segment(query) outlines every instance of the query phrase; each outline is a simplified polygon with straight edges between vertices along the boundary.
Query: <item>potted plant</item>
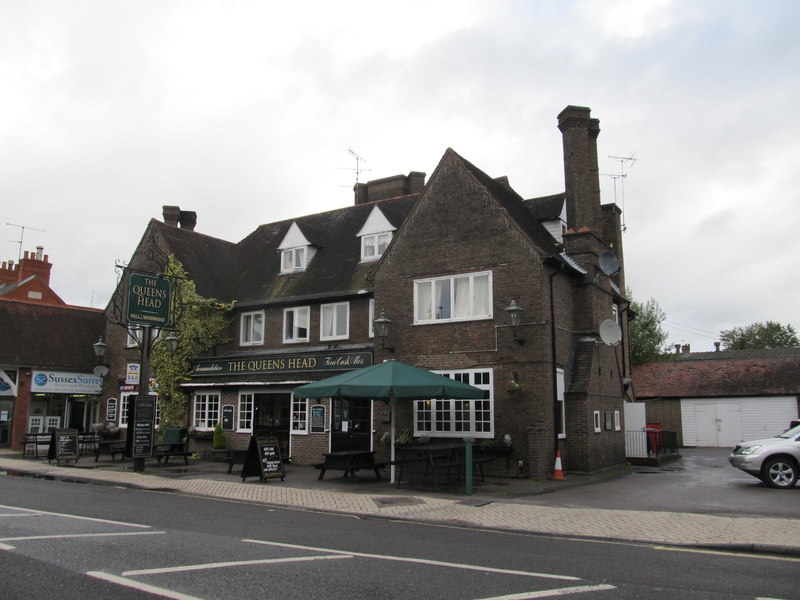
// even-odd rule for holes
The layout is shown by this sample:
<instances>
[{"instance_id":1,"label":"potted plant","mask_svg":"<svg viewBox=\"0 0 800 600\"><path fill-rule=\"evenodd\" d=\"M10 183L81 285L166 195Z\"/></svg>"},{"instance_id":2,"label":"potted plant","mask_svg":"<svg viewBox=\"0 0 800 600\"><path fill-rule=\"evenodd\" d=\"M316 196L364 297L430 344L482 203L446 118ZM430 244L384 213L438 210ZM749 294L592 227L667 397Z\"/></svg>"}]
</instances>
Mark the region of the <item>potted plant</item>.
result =
<instances>
[{"instance_id":1,"label":"potted plant","mask_svg":"<svg viewBox=\"0 0 800 600\"><path fill-rule=\"evenodd\" d=\"M223 460L228 457L227 444L227 439L223 430L221 423L217 423L214 428L212 442L212 447L215 460Z\"/></svg>"}]
</instances>

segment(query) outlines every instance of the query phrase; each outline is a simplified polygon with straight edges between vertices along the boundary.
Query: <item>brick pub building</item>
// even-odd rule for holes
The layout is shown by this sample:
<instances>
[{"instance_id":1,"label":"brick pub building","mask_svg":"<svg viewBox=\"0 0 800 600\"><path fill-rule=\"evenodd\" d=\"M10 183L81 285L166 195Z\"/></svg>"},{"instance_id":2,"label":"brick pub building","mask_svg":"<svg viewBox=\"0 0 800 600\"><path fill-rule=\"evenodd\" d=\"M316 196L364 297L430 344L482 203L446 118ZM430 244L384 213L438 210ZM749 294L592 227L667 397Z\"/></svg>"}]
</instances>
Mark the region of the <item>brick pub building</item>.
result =
<instances>
[{"instance_id":1,"label":"brick pub building","mask_svg":"<svg viewBox=\"0 0 800 600\"><path fill-rule=\"evenodd\" d=\"M322 452L349 449L373 449L382 458L388 456L389 407L384 402L294 398L292 391L298 385L392 358L447 375L484 389L484 400L423 400L398 406L396 430L434 442L474 438L476 444L508 449L508 460L493 461L490 473L544 477L552 472L557 449L566 471L593 472L625 460L623 414L629 366L623 275L623 266L619 208L600 203L596 139L600 125L587 108L569 106L557 117L564 148L565 192L541 198L523 199L504 177L492 178L449 148L429 178L419 171L357 185L353 206L259 226L238 244L196 233L196 213L164 206L163 221L152 219L130 263L135 264L155 246L180 260L201 295L226 302L235 301L230 342L217 347L207 356L197 356L186 389L191 396L186 422L198 432L208 431L223 421L230 448L245 448L252 434L279 436L284 454L300 465L318 462ZM138 390L127 374L140 355L123 328L109 326L107 357L112 370L104 393L119 399L124 428L127 398ZM382 316L392 321L386 338L375 337L374 319ZM522 308L521 324L510 326L508 308ZM194 445L201 452L211 444L195 438Z\"/></svg>"}]
</instances>

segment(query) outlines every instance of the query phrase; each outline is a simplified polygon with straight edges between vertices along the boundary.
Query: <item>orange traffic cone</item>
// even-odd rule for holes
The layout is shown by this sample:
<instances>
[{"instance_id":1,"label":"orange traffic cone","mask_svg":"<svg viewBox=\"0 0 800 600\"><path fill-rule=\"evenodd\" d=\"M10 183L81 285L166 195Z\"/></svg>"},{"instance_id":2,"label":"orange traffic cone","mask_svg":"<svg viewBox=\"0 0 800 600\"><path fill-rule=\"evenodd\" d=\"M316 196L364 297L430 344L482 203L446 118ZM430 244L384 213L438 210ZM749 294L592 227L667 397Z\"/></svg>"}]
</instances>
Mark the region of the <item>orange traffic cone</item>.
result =
<instances>
[{"instance_id":1,"label":"orange traffic cone","mask_svg":"<svg viewBox=\"0 0 800 600\"><path fill-rule=\"evenodd\" d=\"M553 480L563 480L564 478L562 467L560 451L557 451L555 462L555 466L554 471L552 477Z\"/></svg>"}]
</instances>

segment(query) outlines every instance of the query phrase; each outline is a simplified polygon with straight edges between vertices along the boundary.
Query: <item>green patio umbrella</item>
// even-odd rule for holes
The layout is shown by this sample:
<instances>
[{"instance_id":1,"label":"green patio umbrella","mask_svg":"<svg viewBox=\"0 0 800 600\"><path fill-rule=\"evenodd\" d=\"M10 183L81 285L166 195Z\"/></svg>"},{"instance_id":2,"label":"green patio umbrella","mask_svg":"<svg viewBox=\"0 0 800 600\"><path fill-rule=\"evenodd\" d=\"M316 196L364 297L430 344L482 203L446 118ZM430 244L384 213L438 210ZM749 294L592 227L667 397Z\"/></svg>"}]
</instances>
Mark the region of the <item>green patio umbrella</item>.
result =
<instances>
[{"instance_id":1,"label":"green patio umbrella","mask_svg":"<svg viewBox=\"0 0 800 600\"><path fill-rule=\"evenodd\" d=\"M294 391L295 398L350 398L384 400L391 403L391 460L395 461L395 400L456 399L484 399L484 391L472 386L396 360L389 360L378 364L341 374L297 387ZM394 483L394 465L392 465L391 478Z\"/></svg>"}]
</instances>

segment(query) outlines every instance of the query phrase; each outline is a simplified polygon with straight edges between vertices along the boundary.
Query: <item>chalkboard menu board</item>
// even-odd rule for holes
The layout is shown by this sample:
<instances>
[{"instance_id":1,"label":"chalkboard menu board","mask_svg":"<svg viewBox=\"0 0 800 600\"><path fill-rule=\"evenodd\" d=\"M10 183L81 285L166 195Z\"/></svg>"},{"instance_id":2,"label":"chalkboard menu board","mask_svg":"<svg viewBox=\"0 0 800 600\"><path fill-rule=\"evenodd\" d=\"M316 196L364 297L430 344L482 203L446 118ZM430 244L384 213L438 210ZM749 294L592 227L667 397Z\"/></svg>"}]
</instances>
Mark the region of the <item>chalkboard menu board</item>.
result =
<instances>
[{"instance_id":1,"label":"chalkboard menu board","mask_svg":"<svg viewBox=\"0 0 800 600\"><path fill-rule=\"evenodd\" d=\"M249 445L247 457L243 466L241 475L243 482L247 477L254 476L258 476L265 481L271 478L280 477L282 482L286 475L281 455L279 441L277 437L258 437L252 436Z\"/></svg>"},{"instance_id":2,"label":"chalkboard menu board","mask_svg":"<svg viewBox=\"0 0 800 600\"><path fill-rule=\"evenodd\" d=\"M156 400L154 396L143 396L136 396L133 406L133 427L131 453L131 458L145 458L152 457L153 451L155 422Z\"/></svg>"},{"instance_id":3,"label":"chalkboard menu board","mask_svg":"<svg viewBox=\"0 0 800 600\"><path fill-rule=\"evenodd\" d=\"M311 407L311 419L310 423L311 427L311 433L325 433L325 411L326 409L324 405L315 405Z\"/></svg>"},{"instance_id":4,"label":"chalkboard menu board","mask_svg":"<svg viewBox=\"0 0 800 600\"><path fill-rule=\"evenodd\" d=\"M51 434L51 439L48 451L48 461L56 460L57 462L73 460L78 462L80 454L79 437L77 429L54 429Z\"/></svg>"},{"instance_id":5,"label":"chalkboard menu board","mask_svg":"<svg viewBox=\"0 0 800 600\"><path fill-rule=\"evenodd\" d=\"M228 431L232 431L234 428L234 405L224 405L222 408L222 426L223 430Z\"/></svg>"}]
</instances>

